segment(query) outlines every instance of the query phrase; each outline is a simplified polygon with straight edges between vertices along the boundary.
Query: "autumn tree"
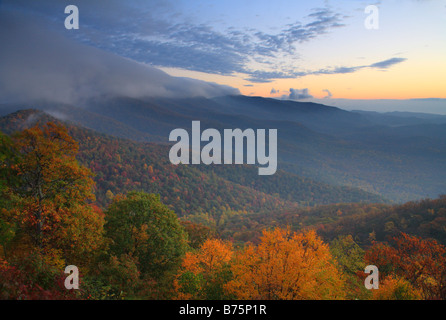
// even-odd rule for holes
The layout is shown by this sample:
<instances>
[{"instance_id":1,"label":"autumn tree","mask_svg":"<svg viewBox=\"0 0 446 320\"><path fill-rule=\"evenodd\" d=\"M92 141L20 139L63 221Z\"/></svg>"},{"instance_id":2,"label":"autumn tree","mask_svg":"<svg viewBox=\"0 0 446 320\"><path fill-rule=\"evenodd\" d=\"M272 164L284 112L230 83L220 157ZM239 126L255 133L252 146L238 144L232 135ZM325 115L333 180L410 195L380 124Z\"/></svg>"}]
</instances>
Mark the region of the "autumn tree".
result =
<instances>
[{"instance_id":1,"label":"autumn tree","mask_svg":"<svg viewBox=\"0 0 446 320\"><path fill-rule=\"evenodd\" d=\"M389 275L379 283L379 290L372 290L370 299L375 300L418 300L422 299L422 294L421 290L416 288L405 278L393 275Z\"/></svg>"},{"instance_id":2,"label":"autumn tree","mask_svg":"<svg viewBox=\"0 0 446 320\"><path fill-rule=\"evenodd\" d=\"M71 264L76 264L82 266L88 263L92 257L102 246L104 221L102 213L92 207L91 203L94 199L92 174L90 170L80 165L76 159L78 144L68 133L65 127L53 123L41 124L13 135L13 142L18 154L16 162L10 167L20 181L11 188L17 200L11 212L20 229L20 236L34 248L46 255L52 255L62 266L65 260Z\"/></svg>"},{"instance_id":3,"label":"autumn tree","mask_svg":"<svg viewBox=\"0 0 446 320\"><path fill-rule=\"evenodd\" d=\"M423 239L403 233L398 237L394 237L391 244L385 243L375 243L366 253L366 263L376 265L379 269L381 278L385 279L390 276L394 278L402 278L407 280L415 289L421 290L423 299L446 299L446 248L435 240L429 239Z\"/></svg>"},{"instance_id":4,"label":"autumn tree","mask_svg":"<svg viewBox=\"0 0 446 320\"><path fill-rule=\"evenodd\" d=\"M365 251L356 243L351 235L344 236L339 236L330 243L330 251L333 257L336 259L339 269L344 276L346 281L346 287L348 287L347 294L347 298L355 299L356 298L367 298L369 291L364 287L363 282L364 280L362 276L366 265L364 259Z\"/></svg>"},{"instance_id":5,"label":"autumn tree","mask_svg":"<svg viewBox=\"0 0 446 320\"><path fill-rule=\"evenodd\" d=\"M14 176L12 175L11 166L16 159L16 151L14 147L13 143L9 136L5 135L0 131L0 197L0 204L2 208L5 206L5 202L7 199L5 194L9 186L13 183L13 179L16 180Z\"/></svg>"},{"instance_id":6,"label":"autumn tree","mask_svg":"<svg viewBox=\"0 0 446 320\"><path fill-rule=\"evenodd\" d=\"M200 246L198 250L191 252L187 252L184 258L179 272L175 281L175 288L177 292L177 298L182 299L198 299L213 300L225 298L224 285L229 281L231 276L230 267L230 261L233 255L232 244L218 239L208 239Z\"/></svg>"},{"instance_id":7,"label":"autumn tree","mask_svg":"<svg viewBox=\"0 0 446 320\"><path fill-rule=\"evenodd\" d=\"M239 253L232 264L233 279L226 286L227 291L239 299L293 300L310 299L341 299L345 297L343 276L336 267L327 245L318 237L314 231L309 231L301 233L292 233L289 229L277 229L270 231L264 231L258 246L250 245Z\"/></svg>"},{"instance_id":8,"label":"autumn tree","mask_svg":"<svg viewBox=\"0 0 446 320\"><path fill-rule=\"evenodd\" d=\"M21 258L20 264L15 263L11 264L6 263L0 259L0 300L55 300L78 299L80 295L78 290L66 290L64 283L65 275L62 270L50 265L45 261L45 257L36 252Z\"/></svg>"},{"instance_id":9,"label":"autumn tree","mask_svg":"<svg viewBox=\"0 0 446 320\"><path fill-rule=\"evenodd\" d=\"M199 248L205 241L215 236L214 233L215 233L211 228L200 223L195 223L187 220L185 221L181 221L181 224L184 228L188 235L189 246L195 249Z\"/></svg>"},{"instance_id":10,"label":"autumn tree","mask_svg":"<svg viewBox=\"0 0 446 320\"><path fill-rule=\"evenodd\" d=\"M118 257L113 255L109 256L104 256L104 259L97 264L97 268L94 273L84 278L81 285L84 292L88 299L99 300L119 300L130 297L130 298L139 293L141 285L140 272L139 272L136 259L132 256L124 254Z\"/></svg>"},{"instance_id":11,"label":"autumn tree","mask_svg":"<svg viewBox=\"0 0 446 320\"><path fill-rule=\"evenodd\" d=\"M175 213L166 207L160 200L158 195L141 192L132 191L125 195L116 195L106 212L106 223L105 227L107 236L113 241L110 247L111 254L118 257L124 254L134 257L138 260L140 271L145 274L156 279L160 278L164 273L171 270L179 264L180 260L186 249L187 241L186 234L181 226Z\"/></svg>"},{"instance_id":12,"label":"autumn tree","mask_svg":"<svg viewBox=\"0 0 446 320\"><path fill-rule=\"evenodd\" d=\"M0 257L7 259L8 257L7 251L10 244L15 235L16 229L16 225L12 218L10 213L13 203L13 195L10 191L10 187L16 183L17 179L11 170L11 166L16 160L16 151L12 142L9 137L0 132Z\"/></svg>"}]
</instances>

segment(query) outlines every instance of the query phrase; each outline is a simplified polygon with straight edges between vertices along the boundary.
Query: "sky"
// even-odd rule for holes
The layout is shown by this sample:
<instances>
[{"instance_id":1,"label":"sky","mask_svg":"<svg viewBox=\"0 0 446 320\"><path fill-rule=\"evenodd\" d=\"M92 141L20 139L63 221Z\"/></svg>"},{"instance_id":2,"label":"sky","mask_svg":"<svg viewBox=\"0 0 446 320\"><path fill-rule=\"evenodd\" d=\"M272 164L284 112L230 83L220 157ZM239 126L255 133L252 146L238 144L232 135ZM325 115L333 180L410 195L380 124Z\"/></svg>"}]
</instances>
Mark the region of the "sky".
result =
<instances>
[{"instance_id":1,"label":"sky","mask_svg":"<svg viewBox=\"0 0 446 320\"><path fill-rule=\"evenodd\" d=\"M12 99L25 87L32 97L41 92L70 102L76 96L90 96L92 91L115 92L136 96L156 94L173 96L239 94L305 101L314 101L346 108L384 111L403 110L446 114L446 83L446 0L397 0L369 1L347 0L319 1L209 0L145 1L141 0L75 1L52 0L42 1L16 0L0 1L0 24L4 24L0 31L0 42L12 44L0 50L0 67L4 71L0 75L0 98ZM64 7L74 3L79 9L79 29L66 30ZM377 28L367 28L365 23L372 13L365 9L372 4L377 9L378 19L373 20ZM46 79L47 87L36 77L37 73ZM18 80L17 69L24 75Z\"/></svg>"}]
</instances>

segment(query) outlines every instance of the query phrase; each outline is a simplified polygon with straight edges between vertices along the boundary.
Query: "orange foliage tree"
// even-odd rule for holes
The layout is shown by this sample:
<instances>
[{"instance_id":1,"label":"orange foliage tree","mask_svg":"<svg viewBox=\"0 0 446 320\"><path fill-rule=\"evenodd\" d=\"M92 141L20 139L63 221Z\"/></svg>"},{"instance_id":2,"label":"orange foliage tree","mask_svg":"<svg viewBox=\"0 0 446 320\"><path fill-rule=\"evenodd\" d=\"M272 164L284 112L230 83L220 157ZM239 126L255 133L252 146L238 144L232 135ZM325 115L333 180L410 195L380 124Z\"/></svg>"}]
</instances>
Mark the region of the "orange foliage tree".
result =
<instances>
[{"instance_id":1,"label":"orange foliage tree","mask_svg":"<svg viewBox=\"0 0 446 320\"><path fill-rule=\"evenodd\" d=\"M378 290L372 290L370 299L375 300L418 300L422 299L422 294L421 290L415 288L407 279L392 275L390 275L380 282Z\"/></svg>"},{"instance_id":2,"label":"orange foliage tree","mask_svg":"<svg viewBox=\"0 0 446 320\"><path fill-rule=\"evenodd\" d=\"M307 299L341 299L345 298L344 281L341 274L336 267L327 245L312 231L301 233L291 233L290 230L278 228L272 231L264 231L258 246L251 245L237 255L232 265L233 278L226 286L226 290L238 299L294 300Z\"/></svg>"},{"instance_id":3,"label":"orange foliage tree","mask_svg":"<svg viewBox=\"0 0 446 320\"><path fill-rule=\"evenodd\" d=\"M379 269L380 273L380 278L385 279L390 276L394 278L402 278L407 280L416 289L421 291L423 299L446 299L446 248L435 240L419 238L403 233L398 237L393 238L393 247L385 243L375 243L366 253L365 258L367 263L376 265Z\"/></svg>"},{"instance_id":4,"label":"orange foliage tree","mask_svg":"<svg viewBox=\"0 0 446 320\"><path fill-rule=\"evenodd\" d=\"M232 244L218 239L208 239L201 245L197 251L186 253L179 272L174 282L175 287L178 299L221 299L225 297L223 286L228 280L230 275L229 264L233 255Z\"/></svg>"},{"instance_id":5,"label":"orange foliage tree","mask_svg":"<svg viewBox=\"0 0 446 320\"><path fill-rule=\"evenodd\" d=\"M13 141L18 154L18 160L12 165L12 169L19 178L19 183L11 190L16 196L17 202L12 210L12 214L20 227L22 240L28 238L28 244L33 248L46 255L53 255L54 260L61 266L66 260L71 264L85 265L89 258L103 246L103 231L104 217L100 209L90 204L94 199L92 174L90 170L78 164L76 157L78 150L78 144L68 133L65 127L51 123L40 126L36 125L15 135Z\"/></svg>"}]
</instances>

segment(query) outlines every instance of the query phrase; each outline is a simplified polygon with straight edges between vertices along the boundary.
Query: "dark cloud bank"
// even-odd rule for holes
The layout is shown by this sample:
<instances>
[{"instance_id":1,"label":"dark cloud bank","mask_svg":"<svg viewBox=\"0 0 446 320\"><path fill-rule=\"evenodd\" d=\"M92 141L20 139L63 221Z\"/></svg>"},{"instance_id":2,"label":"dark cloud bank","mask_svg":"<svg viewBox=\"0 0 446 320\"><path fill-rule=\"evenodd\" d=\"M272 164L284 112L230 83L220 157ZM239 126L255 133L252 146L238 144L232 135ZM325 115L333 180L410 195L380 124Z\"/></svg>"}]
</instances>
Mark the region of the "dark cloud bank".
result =
<instances>
[{"instance_id":1,"label":"dark cloud bank","mask_svg":"<svg viewBox=\"0 0 446 320\"><path fill-rule=\"evenodd\" d=\"M115 0L101 1L73 0L81 9L81 31L67 34L81 42L136 61L147 63L151 65L184 69L201 72L221 75L246 74L246 80L256 83L265 83L281 78L294 78L308 74L304 72L289 71L289 67L282 67L282 57L287 56L295 59L298 54L298 44L310 41L337 28L344 27L344 16L326 7L313 9L310 14L302 17L305 22L296 21L282 26L275 32L267 32L252 28L243 28L239 29L232 27L218 31L212 24L192 22L177 7L174 2L153 0L149 1L125 1ZM33 13L56 25L61 25L65 16L60 14L63 10L63 4L57 0L46 0L35 2L24 0L4 0L8 7ZM261 64L261 68L250 68L251 61Z\"/></svg>"},{"instance_id":2,"label":"dark cloud bank","mask_svg":"<svg viewBox=\"0 0 446 320\"><path fill-rule=\"evenodd\" d=\"M153 67L66 39L60 34L50 31L43 22L16 12L0 12L0 42L2 47L0 51L0 103L11 102L20 102L41 99L76 104L97 96L119 95L133 97L188 97L199 96L210 97L231 94L239 94L238 89L188 78L173 77L162 71Z\"/></svg>"}]
</instances>

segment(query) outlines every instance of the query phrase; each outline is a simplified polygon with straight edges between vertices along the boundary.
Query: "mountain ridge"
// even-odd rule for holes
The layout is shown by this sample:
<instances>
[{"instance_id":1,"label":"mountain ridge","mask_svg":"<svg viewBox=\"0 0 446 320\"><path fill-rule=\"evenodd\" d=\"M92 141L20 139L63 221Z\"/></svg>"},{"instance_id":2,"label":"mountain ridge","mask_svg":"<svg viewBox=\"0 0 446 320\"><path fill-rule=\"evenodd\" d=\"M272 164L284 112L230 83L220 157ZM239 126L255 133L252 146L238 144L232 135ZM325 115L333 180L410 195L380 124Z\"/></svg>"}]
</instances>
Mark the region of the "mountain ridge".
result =
<instances>
[{"instance_id":1,"label":"mountain ridge","mask_svg":"<svg viewBox=\"0 0 446 320\"><path fill-rule=\"evenodd\" d=\"M79 161L91 169L96 175L94 179L97 186L96 194L99 204L105 206L108 202L107 193L123 193L135 189L160 194L164 202L179 215L208 224L218 224L220 220L236 214L264 212L302 206L340 202L385 202L384 198L353 188L331 186L292 174L281 171L268 178L259 177L254 166L213 166L171 165L168 159L169 146L152 143L143 143L115 137L100 133L68 123L69 132L78 142L80 146ZM63 123L42 111L36 110L24 110L0 118L0 129L7 134L24 129L34 124L51 121Z\"/></svg>"},{"instance_id":2,"label":"mountain ridge","mask_svg":"<svg viewBox=\"0 0 446 320\"><path fill-rule=\"evenodd\" d=\"M278 166L288 172L330 185L354 187L399 202L439 196L446 188L446 154L446 138L443 125L431 125L433 120L426 120L397 116L375 117L367 113L358 113L314 103L287 101L269 98L239 96L222 96L210 99L201 97L180 99L166 98L151 98L139 99L123 97L102 97L87 102L81 107L42 103L33 107L49 111L63 119L72 121L88 128L119 137L144 142L168 143L169 132L176 128L183 128L189 131L193 120L200 120L202 128L214 128L218 130L229 128L273 128L278 129ZM394 127L395 121L388 121L389 117L396 120L400 125ZM412 176L417 176L417 181L413 180Z\"/></svg>"}]
</instances>

